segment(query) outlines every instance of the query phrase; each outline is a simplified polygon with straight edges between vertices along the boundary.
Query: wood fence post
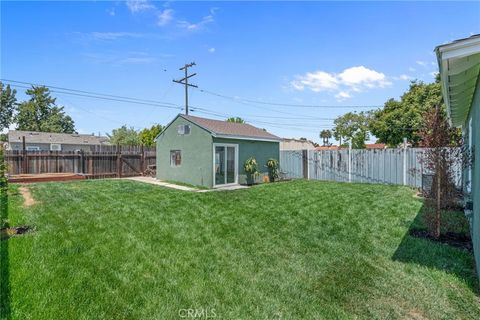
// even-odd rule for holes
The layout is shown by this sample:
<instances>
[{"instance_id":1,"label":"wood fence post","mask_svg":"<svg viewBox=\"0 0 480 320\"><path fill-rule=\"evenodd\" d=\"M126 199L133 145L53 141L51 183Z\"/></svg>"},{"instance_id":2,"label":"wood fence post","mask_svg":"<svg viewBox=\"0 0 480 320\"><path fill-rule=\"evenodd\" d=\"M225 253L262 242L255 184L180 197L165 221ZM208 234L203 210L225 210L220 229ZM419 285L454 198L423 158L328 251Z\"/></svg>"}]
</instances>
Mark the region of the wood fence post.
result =
<instances>
[{"instance_id":1,"label":"wood fence post","mask_svg":"<svg viewBox=\"0 0 480 320\"><path fill-rule=\"evenodd\" d=\"M308 176L308 150L302 150L302 160L303 174L303 178L307 179L307 181L309 177Z\"/></svg>"},{"instance_id":2,"label":"wood fence post","mask_svg":"<svg viewBox=\"0 0 480 320\"><path fill-rule=\"evenodd\" d=\"M142 143L141 147L141 151L140 168L141 174L143 177L145 170L145 155L144 146Z\"/></svg>"},{"instance_id":3,"label":"wood fence post","mask_svg":"<svg viewBox=\"0 0 480 320\"><path fill-rule=\"evenodd\" d=\"M122 157L121 150L121 146L119 145L117 145L117 155L116 153L117 159L116 158L117 164L117 178L121 178L122 174L122 162L121 155Z\"/></svg>"},{"instance_id":4,"label":"wood fence post","mask_svg":"<svg viewBox=\"0 0 480 320\"><path fill-rule=\"evenodd\" d=\"M84 174L85 172L84 154L84 151L82 148L80 151L80 167L79 165L81 173Z\"/></svg>"},{"instance_id":5,"label":"wood fence post","mask_svg":"<svg viewBox=\"0 0 480 320\"><path fill-rule=\"evenodd\" d=\"M58 151L55 151L55 173L58 173L59 171L58 155Z\"/></svg>"},{"instance_id":6,"label":"wood fence post","mask_svg":"<svg viewBox=\"0 0 480 320\"><path fill-rule=\"evenodd\" d=\"M28 174L28 158L26 149L26 145L25 136L22 136L22 140L23 158L22 156L23 172L24 174Z\"/></svg>"},{"instance_id":7,"label":"wood fence post","mask_svg":"<svg viewBox=\"0 0 480 320\"><path fill-rule=\"evenodd\" d=\"M405 136L403 139L403 185L407 185L407 139Z\"/></svg>"},{"instance_id":8,"label":"wood fence post","mask_svg":"<svg viewBox=\"0 0 480 320\"><path fill-rule=\"evenodd\" d=\"M352 143L351 138L349 142L348 157L348 181L351 182L352 182Z\"/></svg>"}]
</instances>

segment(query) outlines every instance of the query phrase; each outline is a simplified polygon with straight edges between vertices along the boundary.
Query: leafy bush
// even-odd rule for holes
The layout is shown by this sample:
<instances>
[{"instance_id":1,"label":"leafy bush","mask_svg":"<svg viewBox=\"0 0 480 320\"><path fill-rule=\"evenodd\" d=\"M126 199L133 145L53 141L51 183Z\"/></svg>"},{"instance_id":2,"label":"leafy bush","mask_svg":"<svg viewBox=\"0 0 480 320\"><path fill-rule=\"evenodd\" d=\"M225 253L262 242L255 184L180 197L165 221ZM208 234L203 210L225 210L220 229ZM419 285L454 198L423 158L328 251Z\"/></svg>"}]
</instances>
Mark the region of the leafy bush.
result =
<instances>
[{"instance_id":1,"label":"leafy bush","mask_svg":"<svg viewBox=\"0 0 480 320\"><path fill-rule=\"evenodd\" d=\"M269 174L269 178L271 182L278 180L279 176L279 164L278 160L274 159L269 159L266 164L267 168L268 166Z\"/></svg>"},{"instance_id":2,"label":"leafy bush","mask_svg":"<svg viewBox=\"0 0 480 320\"><path fill-rule=\"evenodd\" d=\"M247 174L254 175L258 174L258 167L256 159L254 157L250 157L250 158L246 160L244 165L244 169Z\"/></svg>"},{"instance_id":3,"label":"leafy bush","mask_svg":"<svg viewBox=\"0 0 480 320\"><path fill-rule=\"evenodd\" d=\"M244 170L247 174L247 184L251 185L252 184L253 184L254 177L258 175L258 165L256 159L253 157L251 157L245 161L244 166Z\"/></svg>"}]
</instances>

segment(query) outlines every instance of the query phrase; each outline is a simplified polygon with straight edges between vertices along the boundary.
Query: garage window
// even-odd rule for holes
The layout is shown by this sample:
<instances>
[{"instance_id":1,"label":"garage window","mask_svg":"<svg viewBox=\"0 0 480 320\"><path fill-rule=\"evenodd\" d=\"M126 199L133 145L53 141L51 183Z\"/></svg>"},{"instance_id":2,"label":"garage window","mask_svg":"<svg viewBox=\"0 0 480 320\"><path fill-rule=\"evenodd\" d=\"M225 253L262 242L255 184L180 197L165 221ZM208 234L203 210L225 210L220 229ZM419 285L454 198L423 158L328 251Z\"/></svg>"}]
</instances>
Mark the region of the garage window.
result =
<instances>
[{"instance_id":1,"label":"garage window","mask_svg":"<svg viewBox=\"0 0 480 320\"><path fill-rule=\"evenodd\" d=\"M177 167L181 165L181 151L179 150L171 150L170 153L170 163L171 167Z\"/></svg>"}]
</instances>

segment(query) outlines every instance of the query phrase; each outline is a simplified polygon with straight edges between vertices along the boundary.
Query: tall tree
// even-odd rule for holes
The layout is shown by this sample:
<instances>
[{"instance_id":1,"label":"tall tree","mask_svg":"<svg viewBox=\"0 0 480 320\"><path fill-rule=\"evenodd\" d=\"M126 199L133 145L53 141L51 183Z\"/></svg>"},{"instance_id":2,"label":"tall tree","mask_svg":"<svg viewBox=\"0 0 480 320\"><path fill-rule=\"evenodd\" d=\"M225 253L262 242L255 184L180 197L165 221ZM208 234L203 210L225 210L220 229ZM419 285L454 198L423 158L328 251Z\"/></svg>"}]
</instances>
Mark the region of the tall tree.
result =
<instances>
[{"instance_id":1,"label":"tall tree","mask_svg":"<svg viewBox=\"0 0 480 320\"><path fill-rule=\"evenodd\" d=\"M15 110L17 105L16 94L16 89L11 90L10 85L3 86L5 85L0 81L0 91L1 95L0 100L0 131L9 127L12 123Z\"/></svg>"},{"instance_id":2,"label":"tall tree","mask_svg":"<svg viewBox=\"0 0 480 320\"><path fill-rule=\"evenodd\" d=\"M350 112L338 117L334 120L334 124L333 135L335 139L340 141L340 144L350 142L352 143L352 148L358 149L365 148L365 141L369 139L368 123L370 115L369 112Z\"/></svg>"},{"instance_id":3,"label":"tall tree","mask_svg":"<svg viewBox=\"0 0 480 320\"><path fill-rule=\"evenodd\" d=\"M125 124L121 127L116 129L113 129L111 134L107 134L108 138L109 136L110 143L114 144L125 145L138 145L141 143L139 133L132 127L128 128Z\"/></svg>"},{"instance_id":4,"label":"tall tree","mask_svg":"<svg viewBox=\"0 0 480 320\"><path fill-rule=\"evenodd\" d=\"M441 87L438 75L436 81L428 84L420 81L412 81L408 90L401 96L400 100L390 99L386 102L383 108L378 110L373 113L370 123L370 130L373 135L378 138L378 143L385 143L390 146L394 147L402 143L404 136L414 146L418 146L420 139L419 131L422 127L424 123L423 114L436 106L440 106L440 110L445 110L441 93Z\"/></svg>"},{"instance_id":5,"label":"tall tree","mask_svg":"<svg viewBox=\"0 0 480 320\"><path fill-rule=\"evenodd\" d=\"M245 120L239 117L231 117L226 119L227 122L238 123L245 123Z\"/></svg>"},{"instance_id":6,"label":"tall tree","mask_svg":"<svg viewBox=\"0 0 480 320\"><path fill-rule=\"evenodd\" d=\"M462 143L461 139L458 135L456 129L451 127L448 122L443 111L438 107L434 107L423 114L423 127L418 133L420 137L420 145L426 148L422 154L422 161L425 168L429 171L433 173L433 179L430 191L425 195L426 199L425 221L429 231L434 238L439 238L441 233L442 217L442 210L456 205L460 197L459 193L454 183L456 170L458 167L460 159L465 159L466 155L461 147Z\"/></svg>"},{"instance_id":7,"label":"tall tree","mask_svg":"<svg viewBox=\"0 0 480 320\"><path fill-rule=\"evenodd\" d=\"M142 144L146 146L153 146L155 145L155 141L154 141L157 136L163 129L163 128L160 124L156 124L149 128L144 129L139 133L141 145Z\"/></svg>"},{"instance_id":8,"label":"tall tree","mask_svg":"<svg viewBox=\"0 0 480 320\"><path fill-rule=\"evenodd\" d=\"M323 142L323 146L328 146L330 145L329 140L330 139L332 138L332 134L331 130L325 129L327 130L322 130L320 133L320 138L322 138Z\"/></svg>"},{"instance_id":9,"label":"tall tree","mask_svg":"<svg viewBox=\"0 0 480 320\"><path fill-rule=\"evenodd\" d=\"M49 89L43 86L32 86L31 89L26 90L26 94L30 96L29 100L19 104L18 109L18 113L15 118L18 130L36 131L45 132L74 133L75 131L74 121L71 117L65 114L63 107L56 105L56 99L51 97Z\"/></svg>"}]
</instances>

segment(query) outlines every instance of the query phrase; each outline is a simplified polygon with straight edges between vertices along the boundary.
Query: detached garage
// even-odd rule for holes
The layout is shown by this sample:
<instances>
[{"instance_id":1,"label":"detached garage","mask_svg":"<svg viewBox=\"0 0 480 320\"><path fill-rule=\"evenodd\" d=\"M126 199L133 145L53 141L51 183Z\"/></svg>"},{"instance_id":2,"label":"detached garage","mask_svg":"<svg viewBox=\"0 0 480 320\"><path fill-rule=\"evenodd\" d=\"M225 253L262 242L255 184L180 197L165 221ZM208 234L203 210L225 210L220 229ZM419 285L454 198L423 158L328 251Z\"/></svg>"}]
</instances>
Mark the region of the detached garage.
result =
<instances>
[{"instance_id":1,"label":"detached garage","mask_svg":"<svg viewBox=\"0 0 480 320\"><path fill-rule=\"evenodd\" d=\"M243 168L245 161L251 157L256 159L260 176L256 181L263 181L262 176L269 174L265 163L270 159L279 160L279 144L282 139L262 129L243 123L235 123L180 114L157 136L157 178L161 180L174 181L212 188L222 186L246 183L246 174Z\"/></svg>"}]
</instances>

